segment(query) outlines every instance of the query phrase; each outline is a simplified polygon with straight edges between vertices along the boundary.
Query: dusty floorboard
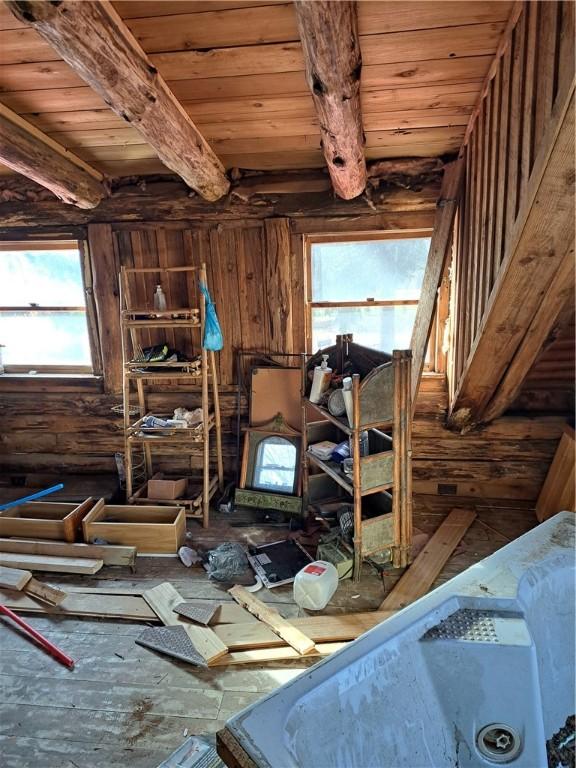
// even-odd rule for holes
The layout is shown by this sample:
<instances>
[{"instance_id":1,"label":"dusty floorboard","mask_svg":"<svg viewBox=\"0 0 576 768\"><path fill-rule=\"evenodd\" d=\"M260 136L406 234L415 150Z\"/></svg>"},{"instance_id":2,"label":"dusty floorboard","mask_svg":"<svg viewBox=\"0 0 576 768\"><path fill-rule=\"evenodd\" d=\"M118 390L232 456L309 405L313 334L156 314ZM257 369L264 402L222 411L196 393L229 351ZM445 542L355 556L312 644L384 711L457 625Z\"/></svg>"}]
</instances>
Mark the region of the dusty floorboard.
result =
<instances>
[{"instance_id":1,"label":"dusty floorboard","mask_svg":"<svg viewBox=\"0 0 576 768\"><path fill-rule=\"evenodd\" d=\"M4 621L0 627L0 673L2 680L2 711L0 717L0 765L8 768L154 768L190 734L214 734L232 714L294 677L314 661L200 670L159 655L136 644L133 639L142 631L144 624L40 616L28 617L31 624L49 637L76 660L75 670L68 672ZM208 581L202 569L186 569L178 561L167 558L138 558L136 574L124 568L105 568L94 577L65 577L48 582L62 585L103 586L114 588L146 588L170 579L183 596L204 599L229 599L225 591ZM536 525L536 518L527 505L493 504L477 507L480 514L437 581L442 583ZM384 595L382 581L367 567L360 585L345 580L327 610L334 612L369 610L378 606ZM216 520L209 532L192 525L193 543L210 546L232 537L257 542L282 538L283 530L229 529L224 520ZM420 531L431 535L453 504L434 498L420 497L416 505L415 525ZM258 593L259 598L275 604L285 616L298 615L289 587ZM390 573L386 585L393 583L395 575Z\"/></svg>"}]
</instances>

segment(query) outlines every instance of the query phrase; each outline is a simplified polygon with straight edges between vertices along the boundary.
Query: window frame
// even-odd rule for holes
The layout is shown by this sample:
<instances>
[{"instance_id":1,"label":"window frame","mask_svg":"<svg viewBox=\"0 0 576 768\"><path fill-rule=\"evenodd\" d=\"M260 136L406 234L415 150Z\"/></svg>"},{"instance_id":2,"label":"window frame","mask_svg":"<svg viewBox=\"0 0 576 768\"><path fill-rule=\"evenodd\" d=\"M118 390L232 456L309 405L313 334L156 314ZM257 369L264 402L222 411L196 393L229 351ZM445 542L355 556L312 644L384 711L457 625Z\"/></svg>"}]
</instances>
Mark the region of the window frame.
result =
<instances>
[{"instance_id":1,"label":"window frame","mask_svg":"<svg viewBox=\"0 0 576 768\"><path fill-rule=\"evenodd\" d=\"M79 255L80 269L85 299L85 307L50 306L26 307L0 305L0 313L21 311L41 313L46 311L55 312L78 311L86 314L87 331L92 365L36 365L32 363L25 365L3 363L5 374L13 376L31 377L30 370L42 375L52 375L60 377L98 377L102 375L102 368L96 310L94 299L92 271L87 244L82 240L71 239L67 237L62 239L52 238L44 240L0 240L0 254L4 251L65 250L77 250Z\"/></svg>"},{"instance_id":2,"label":"window frame","mask_svg":"<svg viewBox=\"0 0 576 768\"><path fill-rule=\"evenodd\" d=\"M305 348L307 354L311 354L315 351L312 347L312 312L314 308L366 307L418 305L420 299L410 299L340 302L316 302L312 300L312 246L316 244L360 242L390 240L431 238L433 229L425 229L392 231L388 230L365 233L357 233L353 232L334 234L307 235L304 237L305 315L304 321L305 327ZM436 318L437 313L435 310L433 324L428 345L427 361L424 367L425 372L433 372L437 370L436 363L438 359L437 346Z\"/></svg>"}]
</instances>

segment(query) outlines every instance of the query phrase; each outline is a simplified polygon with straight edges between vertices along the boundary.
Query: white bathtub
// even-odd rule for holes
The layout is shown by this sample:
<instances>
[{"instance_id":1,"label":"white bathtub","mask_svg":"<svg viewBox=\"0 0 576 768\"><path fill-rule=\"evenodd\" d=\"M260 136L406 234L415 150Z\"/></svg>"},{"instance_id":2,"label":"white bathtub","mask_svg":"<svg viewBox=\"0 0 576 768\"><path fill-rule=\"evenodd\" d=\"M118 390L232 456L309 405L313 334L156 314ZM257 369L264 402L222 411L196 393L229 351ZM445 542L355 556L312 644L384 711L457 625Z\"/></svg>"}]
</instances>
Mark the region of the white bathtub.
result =
<instances>
[{"instance_id":1,"label":"white bathtub","mask_svg":"<svg viewBox=\"0 0 576 768\"><path fill-rule=\"evenodd\" d=\"M464 768L505 763L516 768L543 768L547 766L546 740L551 738L574 712L575 646L575 594L574 513L561 513L471 568L231 719L226 725L259 767L283 768Z\"/></svg>"}]
</instances>

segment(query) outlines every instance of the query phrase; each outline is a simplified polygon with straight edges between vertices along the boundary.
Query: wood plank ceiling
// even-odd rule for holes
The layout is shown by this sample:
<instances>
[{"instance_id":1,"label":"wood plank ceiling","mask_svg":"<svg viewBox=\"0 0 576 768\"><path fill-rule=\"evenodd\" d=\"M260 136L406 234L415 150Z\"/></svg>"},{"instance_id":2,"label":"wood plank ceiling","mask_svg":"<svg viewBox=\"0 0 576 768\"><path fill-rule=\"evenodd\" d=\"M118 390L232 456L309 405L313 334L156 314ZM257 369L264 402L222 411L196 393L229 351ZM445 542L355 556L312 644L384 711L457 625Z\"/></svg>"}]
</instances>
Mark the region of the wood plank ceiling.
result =
<instances>
[{"instance_id":1,"label":"wood plank ceiling","mask_svg":"<svg viewBox=\"0 0 576 768\"><path fill-rule=\"evenodd\" d=\"M175 0L120 0L113 4L225 166L259 170L324 167L317 117L304 75L304 63L293 4L268 0L225 1ZM357 6L363 66L361 92L367 159L437 155L457 151L511 11L511 1L433 2L425 0L361 0ZM115 176L164 172L165 168L141 135L113 113L34 30L24 25L2 4L0 8L0 101L104 173Z\"/></svg>"}]
</instances>

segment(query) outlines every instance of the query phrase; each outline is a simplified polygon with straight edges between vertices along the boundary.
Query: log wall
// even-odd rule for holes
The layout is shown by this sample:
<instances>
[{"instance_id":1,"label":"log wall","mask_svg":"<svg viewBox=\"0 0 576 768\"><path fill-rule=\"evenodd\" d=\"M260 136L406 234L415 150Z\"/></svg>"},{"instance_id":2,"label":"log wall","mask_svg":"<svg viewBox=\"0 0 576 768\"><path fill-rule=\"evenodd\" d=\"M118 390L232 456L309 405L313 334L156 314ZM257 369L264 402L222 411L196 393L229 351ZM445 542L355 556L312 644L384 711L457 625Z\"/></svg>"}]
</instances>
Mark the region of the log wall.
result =
<instances>
[{"instance_id":1,"label":"log wall","mask_svg":"<svg viewBox=\"0 0 576 768\"><path fill-rule=\"evenodd\" d=\"M116 274L121 265L145 266L207 262L211 290L217 306L227 346L220 358L225 471L232 476L236 467L234 350L238 348L300 352L304 345L304 233L404 230L428 232L433 219L435 198L428 186L420 193L383 195L380 207L354 201L345 209L316 194L277 195L273 211L268 203L244 204L204 216L195 199L157 195L158 213L154 216L154 195L135 192L133 198L118 196L116 215L112 202L93 219L78 219L78 212L49 201L8 202L8 223L4 239L48 237L47 222L51 217L54 235L86 238L91 253L104 375L103 379L0 378L0 471L13 476L35 472L60 476L72 473L115 473L114 453L123 449L121 418L110 409L121 403ZM491 501L498 499L535 501L565 424L563 417L506 416L482 431L461 436L444 428L448 400L445 376L434 374L425 376L418 397L413 434L414 492ZM157 410L195 404L195 395L184 395L176 383L153 394L150 405ZM35 210L42 227L31 227Z\"/></svg>"}]
</instances>

